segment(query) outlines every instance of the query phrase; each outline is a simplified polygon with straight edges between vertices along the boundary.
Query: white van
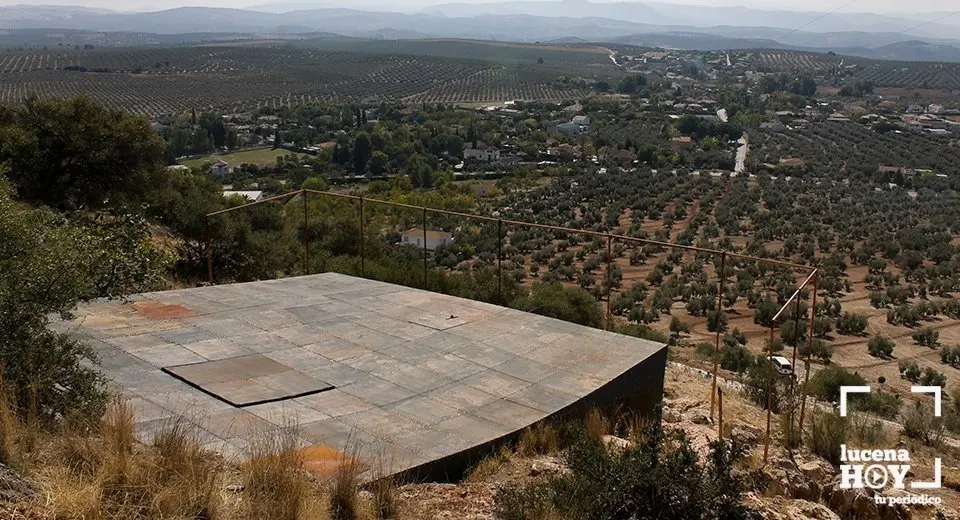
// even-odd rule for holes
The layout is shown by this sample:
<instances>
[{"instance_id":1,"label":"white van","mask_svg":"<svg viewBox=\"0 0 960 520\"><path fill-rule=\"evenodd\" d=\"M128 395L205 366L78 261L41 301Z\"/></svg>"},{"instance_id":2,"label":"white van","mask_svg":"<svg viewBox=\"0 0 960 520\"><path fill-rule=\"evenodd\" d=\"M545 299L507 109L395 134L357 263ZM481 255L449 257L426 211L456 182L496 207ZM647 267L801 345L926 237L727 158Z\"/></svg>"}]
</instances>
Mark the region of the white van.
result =
<instances>
[{"instance_id":1,"label":"white van","mask_svg":"<svg viewBox=\"0 0 960 520\"><path fill-rule=\"evenodd\" d=\"M778 373L782 375L793 375L794 371L793 365L789 360L782 356L772 356L772 362L774 366Z\"/></svg>"}]
</instances>

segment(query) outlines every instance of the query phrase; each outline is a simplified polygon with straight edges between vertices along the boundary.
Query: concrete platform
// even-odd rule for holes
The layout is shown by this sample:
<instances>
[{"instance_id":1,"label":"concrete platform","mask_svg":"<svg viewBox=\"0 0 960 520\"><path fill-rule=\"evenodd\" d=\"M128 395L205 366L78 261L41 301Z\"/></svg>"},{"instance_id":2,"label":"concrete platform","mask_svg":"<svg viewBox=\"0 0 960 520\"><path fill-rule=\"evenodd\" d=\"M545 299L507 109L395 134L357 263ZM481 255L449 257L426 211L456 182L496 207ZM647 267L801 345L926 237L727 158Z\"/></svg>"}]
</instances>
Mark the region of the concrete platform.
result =
<instances>
[{"instance_id":1,"label":"concrete platform","mask_svg":"<svg viewBox=\"0 0 960 520\"><path fill-rule=\"evenodd\" d=\"M483 303L342 275L330 273L305 277L143 294L126 303L96 303L79 308L75 320L54 325L88 340L102 358L102 369L135 407L138 435L145 441L177 416L194 423L208 446L229 456L242 456L251 437L296 422L303 446L322 445L378 461L390 471L431 478L457 477L473 457L545 418L627 401L642 411L652 411L662 397L667 348L663 345Z\"/></svg>"}]
</instances>

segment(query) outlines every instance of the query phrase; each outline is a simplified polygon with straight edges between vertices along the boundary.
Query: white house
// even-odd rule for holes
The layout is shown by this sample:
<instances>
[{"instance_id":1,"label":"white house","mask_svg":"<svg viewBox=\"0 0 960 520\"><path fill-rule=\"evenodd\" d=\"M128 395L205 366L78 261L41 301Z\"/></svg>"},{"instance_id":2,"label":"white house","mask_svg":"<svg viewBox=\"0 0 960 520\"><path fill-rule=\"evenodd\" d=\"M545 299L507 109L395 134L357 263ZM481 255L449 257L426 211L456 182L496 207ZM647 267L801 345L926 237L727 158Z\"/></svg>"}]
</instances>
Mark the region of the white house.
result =
<instances>
[{"instance_id":1,"label":"white house","mask_svg":"<svg viewBox=\"0 0 960 520\"><path fill-rule=\"evenodd\" d=\"M471 143L466 144L464 150L464 159L482 162L493 162L500 159L500 150L495 147L487 145L481 142L478 142L475 148Z\"/></svg>"},{"instance_id":2,"label":"white house","mask_svg":"<svg viewBox=\"0 0 960 520\"><path fill-rule=\"evenodd\" d=\"M426 250L434 250L439 246L451 244L453 240L452 234L448 232L429 230L425 232L423 228L415 228L404 232L401 236L401 244L415 246L420 248L424 248L424 238L426 238Z\"/></svg>"},{"instance_id":3,"label":"white house","mask_svg":"<svg viewBox=\"0 0 960 520\"><path fill-rule=\"evenodd\" d=\"M229 198L233 196L239 196L245 198L249 202L259 202L263 200L263 191L236 191L226 190L222 192L222 193L225 198Z\"/></svg>"},{"instance_id":4,"label":"white house","mask_svg":"<svg viewBox=\"0 0 960 520\"><path fill-rule=\"evenodd\" d=\"M211 171L215 177L224 177L229 174L230 174L232 170L229 164L221 159L211 166Z\"/></svg>"}]
</instances>

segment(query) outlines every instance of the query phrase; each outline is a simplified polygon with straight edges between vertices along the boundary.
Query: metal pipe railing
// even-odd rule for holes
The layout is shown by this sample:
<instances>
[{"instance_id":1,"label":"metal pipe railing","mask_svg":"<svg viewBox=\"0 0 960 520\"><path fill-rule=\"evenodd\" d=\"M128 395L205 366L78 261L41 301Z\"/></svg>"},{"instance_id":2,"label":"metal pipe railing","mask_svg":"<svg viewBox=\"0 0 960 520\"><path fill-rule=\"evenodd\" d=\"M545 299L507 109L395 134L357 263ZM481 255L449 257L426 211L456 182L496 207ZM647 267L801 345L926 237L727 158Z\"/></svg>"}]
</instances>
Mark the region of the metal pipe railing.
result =
<instances>
[{"instance_id":1,"label":"metal pipe railing","mask_svg":"<svg viewBox=\"0 0 960 520\"><path fill-rule=\"evenodd\" d=\"M723 331L721 316L723 309L727 258L810 273L776 314L770 328L770 356L772 359L772 345L777 321L791 303L797 300L803 289L813 280L814 284L813 302L816 301L816 282L818 271L815 267L779 260L748 255L730 251L678 244L617 234L505 219L450 210L408 204L343 193L337 193L307 189L301 189L288 193L274 196L251 203L208 213L204 218L204 238L206 243L208 282L214 284L213 246L209 223L209 218L300 195L303 195L304 249L304 272L310 274L310 261L307 198L308 194L358 201L359 209L359 248L361 277L366 275L365 204L380 204L392 207L422 211L424 258L423 288L428 288L429 252L427 245L427 215L432 214L456 217L497 224L497 251L498 297L502 298L503 225L518 228L536 229L604 239L607 243L606 298L606 321L608 328L613 325L611 309L614 261L612 244L616 241L705 254L719 259L714 356L711 390L711 406L710 417L713 422L717 395L717 376L719 368L721 337ZM767 397L768 401L767 429L764 457L766 463L770 434L770 407L771 395L770 382L774 378L768 377ZM812 308L809 334L812 346L814 321ZM806 363L808 377L810 356L808 351ZM802 406L800 422L802 427L804 411Z\"/></svg>"}]
</instances>

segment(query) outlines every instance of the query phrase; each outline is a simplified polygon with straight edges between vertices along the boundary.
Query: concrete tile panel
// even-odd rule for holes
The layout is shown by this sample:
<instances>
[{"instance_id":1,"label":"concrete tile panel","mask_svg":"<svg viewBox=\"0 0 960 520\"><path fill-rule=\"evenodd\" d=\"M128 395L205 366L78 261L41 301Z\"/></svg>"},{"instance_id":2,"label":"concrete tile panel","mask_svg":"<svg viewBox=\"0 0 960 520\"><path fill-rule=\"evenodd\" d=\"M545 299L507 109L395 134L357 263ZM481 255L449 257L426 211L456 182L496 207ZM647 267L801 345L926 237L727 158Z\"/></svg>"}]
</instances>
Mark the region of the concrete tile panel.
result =
<instances>
[{"instance_id":1,"label":"concrete tile panel","mask_svg":"<svg viewBox=\"0 0 960 520\"><path fill-rule=\"evenodd\" d=\"M342 390L347 393L381 407L412 397L415 393L400 386L378 378L370 378L364 381L343 386L337 386Z\"/></svg>"},{"instance_id":2,"label":"concrete tile panel","mask_svg":"<svg viewBox=\"0 0 960 520\"><path fill-rule=\"evenodd\" d=\"M368 410L374 407L375 405L358 397L354 396L336 388L325 392L293 399L299 403L308 406L325 414L331 417L338 417Z\"/></svg>"},{"instance_id":3,"label":"concrete tile panel","mask_svg":"<svg viewBox=\"0 0 960 520\"><path fill-rule=\"evenodd\" d=\"M303 425L314 422L329 419L330 417L323 413L293 400L270 403L245 407L242 409L277 426L296 426Z\"/></svg>"},{"instance_id":4,"label":"concrete tile panel","mask_svg":"<svg viewBox=\"0 0 960 520\"><path fill-rule=\"evenodd\" d=\"M197 327L190 326L186 326L181 328L167 331L156 332L156 336L170 343L175 343L180 345L184 345L218 338L212 333Z\"/></svg>"},{"instance_id":5,"label":"concrete tile panel","mask_svg":"<svg viewBox=\"0 0 960 520\"><path fill-rule=\"evenodd\" d=\"M531 385L531 383L508 375L493 371L486 371L466 378L461 382L466 385L477 389L499 398L503 398L513 394Z\"/></svg>"}]
</instances>

